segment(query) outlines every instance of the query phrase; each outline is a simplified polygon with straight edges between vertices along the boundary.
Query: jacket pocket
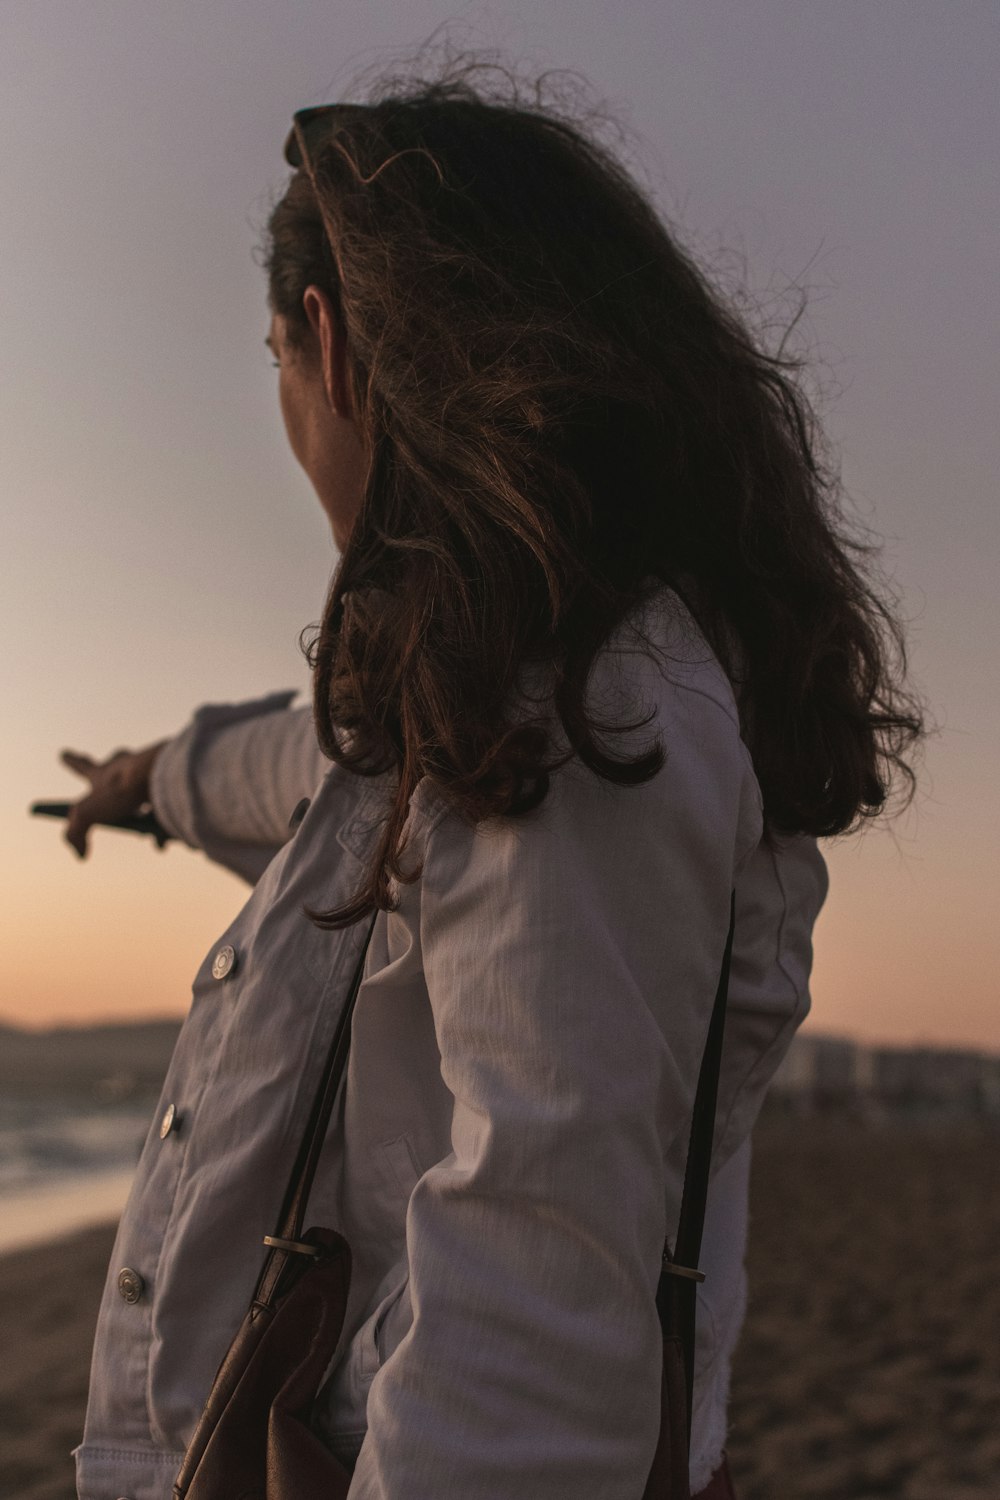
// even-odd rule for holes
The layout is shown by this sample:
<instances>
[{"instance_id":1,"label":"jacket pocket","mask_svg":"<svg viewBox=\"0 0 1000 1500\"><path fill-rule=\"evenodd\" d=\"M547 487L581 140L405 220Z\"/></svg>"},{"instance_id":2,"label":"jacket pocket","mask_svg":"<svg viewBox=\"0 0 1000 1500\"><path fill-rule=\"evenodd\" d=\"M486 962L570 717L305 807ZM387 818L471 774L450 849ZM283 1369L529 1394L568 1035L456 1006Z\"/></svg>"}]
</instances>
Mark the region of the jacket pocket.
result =
<instances>
[{"instance_id":1,"label":"jacket pocket","mask_svg":"<svg viewBox=\"0 0 1000 1500\"><path fill-rule=\"evenodd\" d=\"M381 1142L379 1147L392 1179L402 1198L406 1204L421 1174L416 1160L411 1142L406 1135L401 1135L387 1141Z\"/></svg>"}]
</instances>

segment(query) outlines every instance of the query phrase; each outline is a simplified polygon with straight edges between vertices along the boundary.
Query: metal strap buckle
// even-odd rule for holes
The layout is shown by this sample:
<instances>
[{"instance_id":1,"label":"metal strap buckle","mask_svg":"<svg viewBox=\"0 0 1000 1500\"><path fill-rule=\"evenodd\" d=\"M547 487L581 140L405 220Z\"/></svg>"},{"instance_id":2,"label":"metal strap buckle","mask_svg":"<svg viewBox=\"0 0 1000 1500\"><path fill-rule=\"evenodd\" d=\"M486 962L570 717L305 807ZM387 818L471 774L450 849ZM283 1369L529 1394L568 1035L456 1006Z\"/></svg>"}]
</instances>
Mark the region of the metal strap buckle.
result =
<instances>
[{"instance_id":1,"label":"metal strap buckle","mask_svg":"<svg viewBox=\"0 0 1000 1500\"><path fill-rule=\"evenodd\" d=\"M682 1266L664 1257L662 1264L662 1272L694 1280L698 1282L704 1282L706 1278L705 1272L695 1269Z\"/></svg>"},{"instance_id":2,"label":"metal strap buckle","mask_svg":"<svg viewBox=\"0 0 1000 1500\"><path fill-rule=\"evenodd\" d=\"M274 1236L265 1235L262 1242L267 1246L295 1253L304 1254L312 1258L318 1258L322 1252L320 1248L315 1245Z\"/></svg>"}]
</instances>

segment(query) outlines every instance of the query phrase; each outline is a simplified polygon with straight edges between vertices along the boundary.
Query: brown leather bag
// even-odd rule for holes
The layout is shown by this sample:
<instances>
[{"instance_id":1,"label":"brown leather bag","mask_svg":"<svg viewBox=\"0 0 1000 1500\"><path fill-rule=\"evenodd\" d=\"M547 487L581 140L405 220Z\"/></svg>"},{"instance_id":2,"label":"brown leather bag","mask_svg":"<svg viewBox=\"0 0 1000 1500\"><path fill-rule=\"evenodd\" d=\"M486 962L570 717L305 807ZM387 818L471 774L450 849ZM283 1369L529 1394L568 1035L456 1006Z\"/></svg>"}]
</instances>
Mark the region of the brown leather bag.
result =
<instances>
[{"instance_id":1,"label":"brown leather bag","mask_svg":"<svg viewBox=\"0 0 1000 1500\"><path fill-rule=\"evenodd\" d=\"M249 1309L221 1365L174 1486L174 1500L345 1500L352 1476L310 1428L314 1400L342 1334L351 1270L350 1246L338 1232L318 1227L302 1233L305 1208L349 1048L351 1020L376 915L372 920L291 1175L276 1235L264 1237L269 1251ZM696 1094L675 1253L665 1248L656 1301L663 1334L660 1437L642 1500L690 1500L688 1473L693 1379L696 1288L705 1275L697 1270L706 1200L735 913L733 893L729 933Z\"/></svg>"}]
</instances>

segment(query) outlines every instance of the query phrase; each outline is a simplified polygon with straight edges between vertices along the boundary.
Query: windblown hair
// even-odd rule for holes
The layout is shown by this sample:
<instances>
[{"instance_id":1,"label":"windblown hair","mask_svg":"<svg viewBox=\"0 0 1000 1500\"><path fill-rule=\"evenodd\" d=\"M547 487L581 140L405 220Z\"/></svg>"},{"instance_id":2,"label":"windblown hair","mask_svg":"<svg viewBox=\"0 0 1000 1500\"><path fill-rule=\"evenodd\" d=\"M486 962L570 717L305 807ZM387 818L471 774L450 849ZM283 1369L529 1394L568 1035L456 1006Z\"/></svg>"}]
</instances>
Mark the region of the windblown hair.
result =
<instances>
[{"instance_id":1,"label":"windblown hair","mask_svg":"<svg viewBox=\"0 0 1000 1500\"><path fill-rule=\"evenodd\" d=\"M906 690L904 631L868 575L873 546L849 534L813 407L793 377L806 361L765 352L737 310L684 250L614 153L560 109L477 86L475 62L431 81L389 80L364 103L337 111L313 156L317 193L299 170L269 218L265 251L271 309L284 317L291 348L317 358L301 299L310 283L327 290L348 343L355 409L370 463L363 501L310 647L317 731L325 755L362 776L398 769L398 791L365 882L352 902L312 919L334 929L395 905L390 882L418 879L400 865L409 798L425 775L470 825L535 809L548 793L551 772L575 755L597 775L626 788L652 779L664 765L662 743L633 759L611 755L595 738L596 727L619 734L645 723L599 725L585 707L588 676L601 647L629 615L667 583L682 596L735 687L744 737L762 790L767 834L850 832L883 810L897 772L916 787L905 753L925 732L918 699ZM544 720L511 712L520 671L544 663L569 752L556 754Z\"/></svg>"}]
</instances>

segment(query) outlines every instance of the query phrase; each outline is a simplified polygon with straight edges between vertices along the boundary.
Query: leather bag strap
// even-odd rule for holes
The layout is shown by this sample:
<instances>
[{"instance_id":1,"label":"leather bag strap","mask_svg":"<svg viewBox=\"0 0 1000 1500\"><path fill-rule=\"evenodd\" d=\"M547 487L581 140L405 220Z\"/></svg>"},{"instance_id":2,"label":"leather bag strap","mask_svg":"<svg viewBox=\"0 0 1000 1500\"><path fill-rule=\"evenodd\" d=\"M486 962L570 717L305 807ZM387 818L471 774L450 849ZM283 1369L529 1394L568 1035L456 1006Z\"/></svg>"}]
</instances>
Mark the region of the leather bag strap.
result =
<instances>
[{"instance_id":1,"label":"leather bag strap","mask_svg":"<svg viewBox=\"0 0 1000 1500\"><path fill-rule=\"evenodd\" d=\"M696 1089L677 1236L673 1257L666 1244L656 1300L664 1337L679 1336L683 1347L687 1404L688 1442L690 1446L692 1416L697 1282L705 1278L697 1271L706 1206L735 924L735 890L731 893L730 922L717 990Z\"/></svg>"},{"instance_id":2,"label":"leather bag strap","mask_svg":"<svg viewBox=\"0 0 1000 1500\"><path fill-rule=\"evenodd\" d=\"M276 1236L291 1241L299 1241L303 1229L305 1213L318 1162L326 1137L333 1106L346 1064L350 1043L353 1013L362 981L368 948L379 912L377 908L373 916L359 956L346 1003L338 1021L289 1181Z\"/></svg>"},{"instance_id":3,"label":"leather bag strap","mask_svg":"<svg viewBox=\"0 0 1000 1500\"><path fill-rule=\"evenodd\" d=\"M267 1307L274 1301L290 1257L316 1253L315 1248L302 1242L304 1216L321 1151L326 1137L333 1106L348 1056L353 1013L361 983L368 949L379 913L376 908L359 955L345 1006L338 1020L285 1193L277 1230L263 1241L271 1247L257 1282L252 1303Z\"/></svg>"}]
</instances>

